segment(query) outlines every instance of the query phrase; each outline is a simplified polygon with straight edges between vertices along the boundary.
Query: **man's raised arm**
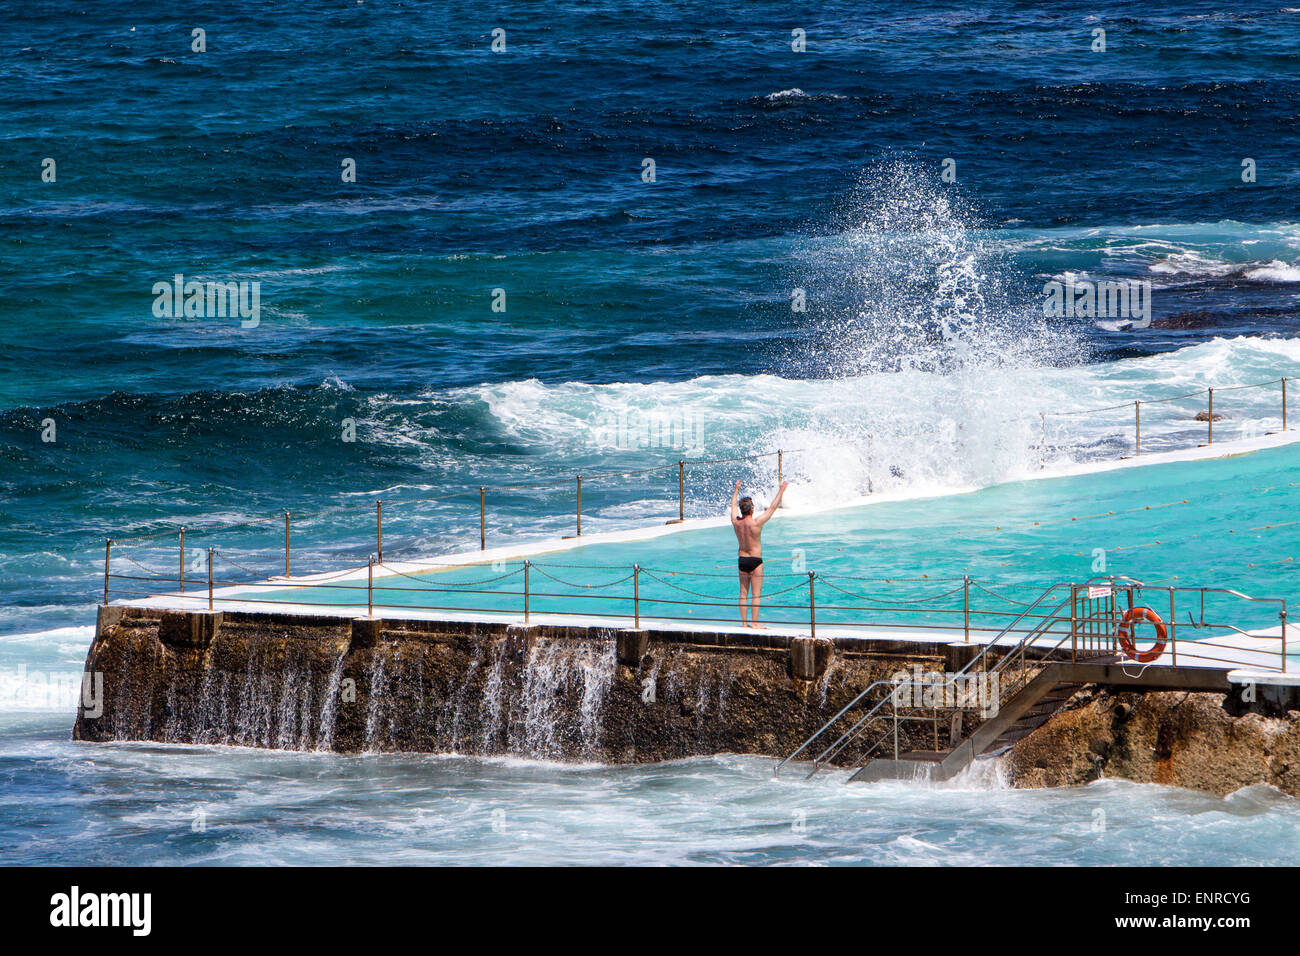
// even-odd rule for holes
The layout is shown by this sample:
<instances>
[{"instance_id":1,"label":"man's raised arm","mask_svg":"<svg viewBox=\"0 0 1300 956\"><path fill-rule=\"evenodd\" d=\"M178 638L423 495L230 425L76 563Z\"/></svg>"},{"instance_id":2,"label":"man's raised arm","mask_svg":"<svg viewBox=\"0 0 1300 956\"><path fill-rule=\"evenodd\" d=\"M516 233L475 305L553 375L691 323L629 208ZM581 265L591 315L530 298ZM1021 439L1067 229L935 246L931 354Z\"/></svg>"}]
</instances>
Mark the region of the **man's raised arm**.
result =
<instances>
[{"instance_id":1,"label":"man's raised arm","mask_svg":"<svg viewBox=\"0 0 1300 956\"><path fill-rule=\"evenodd\" d=\"M789 484L787 481L783 481L780 486L778 492L769 506L757 520L760 525L766 523L774 514L779 507L784 493Z\"/></svg>"},{"instance_id":2,"label":"man's raised arm","mask_svg":"<svg viewBox=\"0 0 1300 956\"><path fill-rule=\"evenodd\" d=\"M738 505L738 500L741 483L738 479L734 484L733 493L731 497L729 513L731 521L735 522L739 518Z\"/></svg>"}]
</instances>

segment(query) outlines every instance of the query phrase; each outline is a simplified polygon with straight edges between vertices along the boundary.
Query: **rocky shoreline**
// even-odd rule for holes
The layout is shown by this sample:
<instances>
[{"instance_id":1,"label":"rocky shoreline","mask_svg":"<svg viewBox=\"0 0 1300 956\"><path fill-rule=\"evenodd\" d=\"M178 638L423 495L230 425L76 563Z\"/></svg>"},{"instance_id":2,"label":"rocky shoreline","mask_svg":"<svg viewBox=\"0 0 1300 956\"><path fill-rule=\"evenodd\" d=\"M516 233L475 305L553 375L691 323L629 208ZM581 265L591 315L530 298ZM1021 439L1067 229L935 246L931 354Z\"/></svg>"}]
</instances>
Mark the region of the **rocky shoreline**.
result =
<instances>
[{"instance_id":1,"label":"rocky shoreline","mask_svg":"<svg viewBox=\"0 0 1300 956\"><path fill-rule=\"evenodd\" d=\"M1134 691L1092 686L1084 687L1063 709L1011 749L1007 763L1010 781L1017 788L1078 786L1102 778L1119 778L1142 783L1154 783L1224 795L1254 784L1268 784L1292 796L1300 796L1300 710L1239 700L1240 694L1158 690Z\"/></svg>"}]
</instances>

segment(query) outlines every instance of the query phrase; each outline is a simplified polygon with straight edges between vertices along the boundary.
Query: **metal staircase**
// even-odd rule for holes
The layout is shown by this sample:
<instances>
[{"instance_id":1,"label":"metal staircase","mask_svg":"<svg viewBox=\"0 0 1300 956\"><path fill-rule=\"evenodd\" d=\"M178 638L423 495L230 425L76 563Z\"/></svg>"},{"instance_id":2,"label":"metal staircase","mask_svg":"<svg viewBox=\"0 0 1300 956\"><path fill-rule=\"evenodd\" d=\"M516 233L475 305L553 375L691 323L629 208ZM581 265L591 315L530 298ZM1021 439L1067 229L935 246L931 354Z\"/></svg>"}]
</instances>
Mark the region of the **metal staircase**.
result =
<instances>
[{"instance_id":1,"label":"metal staircase","mask_svg":"<svg viewBox=\"0 0 1300 956\"><path fill-rule=\"evenodd\" d=\"M1127 588L1131 606L1133 589L1143 585L1130 578L1105 577L1078 584L1063 581L1046 589L959 671L949 675L921 675L872 683L775 768L777 772L801 758L812 763L808 778L830 765L852 768L851 782L890 779L951 780L981 754L1005 750L1038 727L1064 706L1083 683L1076 679L1080 660L1100 665L1116 660L1112 636L1123 612L1117 608L1117 589ZM917 735L903 732L904 725L931 724L930 750L903 745ZM968 735L958 741L958 724L973 712L984 720ZM940 747L939 730L945 720L952 721L951 745ZM1057 660L1068 641L1068 661ZM842 722L849 725L834 736Z\"/></svg>"},{"instance_id":2,"label":"metal staircase","mask_svg":"<svg viewBox=\"0 0 1300 956\"><path fill-rule=\"evenodd\" d=\"M999 711L968 737L950 749L938 751L913 751L900 753L892 759L873 759L861 766L850 778L850 782L922 778L938 782L952 779L982 754L1002 752L1044 723L1064 705L1083 684L1063 681L1063 665L1049 663L1000 706Z\"/></svg>"}]
</instances>

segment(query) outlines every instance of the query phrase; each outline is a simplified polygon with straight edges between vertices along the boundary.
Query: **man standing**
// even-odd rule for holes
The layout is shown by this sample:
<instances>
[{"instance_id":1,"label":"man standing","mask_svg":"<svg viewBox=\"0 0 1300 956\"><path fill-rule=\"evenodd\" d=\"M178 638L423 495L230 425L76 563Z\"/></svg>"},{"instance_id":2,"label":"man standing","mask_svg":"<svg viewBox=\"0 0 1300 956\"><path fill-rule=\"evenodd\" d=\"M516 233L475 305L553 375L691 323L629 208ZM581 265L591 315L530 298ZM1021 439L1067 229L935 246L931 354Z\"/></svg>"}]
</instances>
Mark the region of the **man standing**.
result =
<instances>
[{"instance_id":1,"label":"man standing","mask_svg":"<svg viewBox=\"0 0 1300 956\"><path fill-rule=\"evenodd\" d=\"M754 504L751 496L738 499L741 483L738 479L734 486L730 506L730 519L738 540L739 604L742 625L746 627L763 628L758 622L758 616L763 578L761 536L762 527L773 515L780 505L784 493L789 483L783 481L775 497L767 509L757 519L753 515Z\"/></svg>"}]
</instances>

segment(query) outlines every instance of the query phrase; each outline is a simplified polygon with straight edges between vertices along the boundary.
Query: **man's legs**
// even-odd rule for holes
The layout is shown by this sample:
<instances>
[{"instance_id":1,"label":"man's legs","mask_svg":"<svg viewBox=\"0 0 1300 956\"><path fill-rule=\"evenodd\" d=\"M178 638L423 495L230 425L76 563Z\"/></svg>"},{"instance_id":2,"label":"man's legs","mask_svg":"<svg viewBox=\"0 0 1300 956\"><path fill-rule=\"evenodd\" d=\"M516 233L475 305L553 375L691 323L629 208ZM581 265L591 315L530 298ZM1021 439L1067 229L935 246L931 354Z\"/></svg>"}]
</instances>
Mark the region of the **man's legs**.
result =
<instances>
[{"instance_id":1,"label":"man's legs","mask_svg":"<svg viewBox=\"0 0 1300 956\"><path fill-rule=\"evenodd\" d=\"M760 564L750 576L750 588L752 595L750 618L752 627L760 628L765 627L758 623L758 618L763 578L763 566Z\"/></svg>"},{"instance_id":2,"label":"man's legs","mask_svg":"<svg viewBox=\"0 0 1300 956\"><path fill-rule=\"evenodd\" d=\"M740 571L739 576L739 601L740 617L742 622L742 626L748 627L747 608L749 595L751 575Z\"/></svg>"}]
</instances>

